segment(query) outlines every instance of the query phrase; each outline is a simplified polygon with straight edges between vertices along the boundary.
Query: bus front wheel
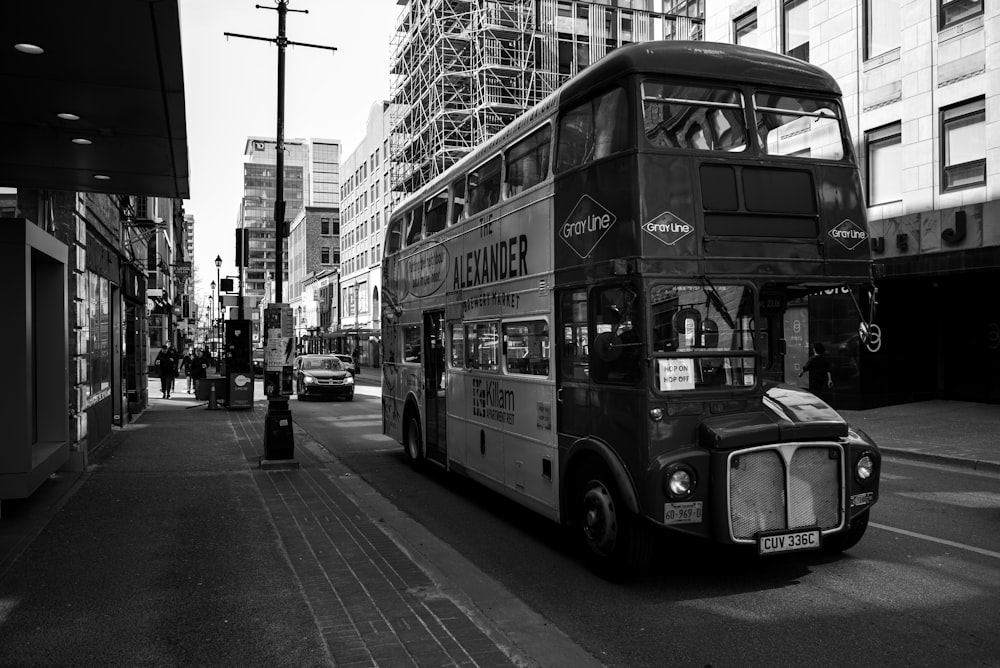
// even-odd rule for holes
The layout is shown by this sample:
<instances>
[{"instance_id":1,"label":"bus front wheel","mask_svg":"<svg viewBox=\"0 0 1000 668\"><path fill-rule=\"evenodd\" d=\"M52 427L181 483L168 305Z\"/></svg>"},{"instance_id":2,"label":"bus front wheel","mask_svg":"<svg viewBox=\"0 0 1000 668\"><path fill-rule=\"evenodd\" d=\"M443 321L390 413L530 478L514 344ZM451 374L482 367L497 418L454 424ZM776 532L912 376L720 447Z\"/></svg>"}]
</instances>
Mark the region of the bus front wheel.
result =
<instances>
[{"instance_id":1,"label":"bus front wheel","mask_svg":"<svg viewBox=\"0 0 1000 668\"><path fill-rule=\"evenodd\" d=\"M652 555L652 537L650 527L627 508L612 477L604 465L595 461L587 463L579 475L575 502L577 514L576 521L580 538L590 565L600 574L611 579L621 579L641 573L649 565Z\"/></svg>"},{"instance_id":2,"label":"bus front wheel","mask_svg":"<svg viewBox=\"0 0 1000 668\"><path fill-rule=\"evenodd\" d=\"M411 466L417 466L421 460L422 454L422 437L419 419L415 415L411 415L407 421L404 436L404 453Z\"/></svg>"}]
</instances>

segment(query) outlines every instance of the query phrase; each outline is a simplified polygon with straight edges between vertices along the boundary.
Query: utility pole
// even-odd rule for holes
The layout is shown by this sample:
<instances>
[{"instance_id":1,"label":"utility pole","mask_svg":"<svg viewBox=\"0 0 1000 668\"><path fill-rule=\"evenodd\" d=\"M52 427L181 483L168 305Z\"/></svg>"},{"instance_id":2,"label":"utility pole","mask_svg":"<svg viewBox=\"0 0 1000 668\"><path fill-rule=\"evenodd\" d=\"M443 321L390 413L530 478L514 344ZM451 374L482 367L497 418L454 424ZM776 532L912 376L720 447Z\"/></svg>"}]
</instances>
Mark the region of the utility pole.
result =
<instances>
[{"instance_id":1,"label":"utility pole","mask_svg":"<svg viewBox=\"0 0 1000 668\"><path fill-rule=\"evenodd\" d=\"M283 293L282 289L285 227L285 205L283 189L284 173L284 128L285 48L289 45L309 47L337 51L334 47L290 41L286 37L286 12L308 13L308 10L293 10L288 8L289 0L275 0L277 7L254 6L258 9L275 9L278 14L278 34L276 38L267 38L225 32L224 35L271 42L278 46L277 89L276 176L276 187L274 213L275 233L275 306L284 310L289 306L283 303ZM264 461L292 460L294 456L294 446L291 413L288 403L291 383L291 368L285 364L279 374L269 371L265 371L265 390L268 396L268 409L265 416L264 443ZM265 336L272 323L265 322ZM281 311L281 320L286 319Z\"/></svg>"}]
</instances>

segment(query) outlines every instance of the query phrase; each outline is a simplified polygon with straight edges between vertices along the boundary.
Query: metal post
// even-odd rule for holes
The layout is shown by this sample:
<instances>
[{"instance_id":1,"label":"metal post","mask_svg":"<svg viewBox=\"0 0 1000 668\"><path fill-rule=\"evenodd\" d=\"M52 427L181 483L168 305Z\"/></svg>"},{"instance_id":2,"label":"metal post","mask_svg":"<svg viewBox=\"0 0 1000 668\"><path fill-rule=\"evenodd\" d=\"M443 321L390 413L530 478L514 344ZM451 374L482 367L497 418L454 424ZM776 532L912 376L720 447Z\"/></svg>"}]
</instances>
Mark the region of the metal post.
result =
<instances>
[{"instance_id":1,"label":"metal post","mask_svg":"<svg viewBox=\"0 0 1000 668\"><path fill-rule=\"evenodd\" d=\"M278 24L278 36L274 39L228 33L227 35L274 42L278 47L276 159L276 186L274 216L275 228L275 303L283 303L282 282L283 278L284 228L285 203L283 199L284 157L284 89L285 48L289 45L305 46L336 51L331 47L289 41L286 37L286 15L288 10L308 14L308 10L289 10L288 0L277 0ZM264 436L265 460L289 460L293 458L294 446L290 411L287 398L278 387L275 392L268 394L268 408L265 418L265 432ZM256 5L261 9L271 8Z\"/></svg>"}]
</instances>

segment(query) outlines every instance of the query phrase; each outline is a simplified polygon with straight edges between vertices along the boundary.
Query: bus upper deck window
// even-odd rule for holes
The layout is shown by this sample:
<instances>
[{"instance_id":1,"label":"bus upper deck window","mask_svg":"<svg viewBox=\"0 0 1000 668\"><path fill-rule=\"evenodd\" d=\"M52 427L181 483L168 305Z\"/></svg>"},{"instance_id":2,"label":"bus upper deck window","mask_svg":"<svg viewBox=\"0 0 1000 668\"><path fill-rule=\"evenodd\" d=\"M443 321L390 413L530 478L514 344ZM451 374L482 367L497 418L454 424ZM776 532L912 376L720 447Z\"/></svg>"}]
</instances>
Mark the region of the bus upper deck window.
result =
<instances>
[{"instance_id":1,"label":"bus upper deck window","mask_svg":"<svg viewBox=\"0 0 1000 668\"><path fill-rule=\"evenodd\" d=\"M427 234L431 235L445 228L447 220L447 207L448 199L446 190L443 190L438 193L427 200L425 204L426 211L424 218Z\"/></svg>"},{"instance_id":2,"label":"bus upper deck window","mask_svg":"<svg viewBox=\"0 0 1000 668\"><path fill-rule=\"evenodd\" d=\"M734 89L711 88L647 81L642 84L644 134L649 145L658 148L686 149L735 152L746 150L747 136L740 94Z\"/></svg>"},{"instance_id":3,"label":"bus upper deck window","mask_svg":"<svg viewBox=\"0 0 1000 668\"><path fill-rule=\"evenodd\" d=\"M776 155L831 160L843 160L846 156L844 138L841 131L839 106L833 101L768 93L758 93L754 95L757 130L762 148L767 154Z\"/></svg>"},{"instance_id":4,"label":"bus upper deck window","mask_svg":"<svg viewBox=\"0 0 1000 668\"><path fill-rule=\"evenodd\" d=\"M467 214L473 215L499 202L501 182L501 156L496 156L469 173L467 191L468 195Z\"/></svg>"},{"instance_id":5,"label":"bus upper deck window","mask_svg":"<svg viewBox=\"0 0 1000 668\"><path fill-rule=\"evenodd\" d=\"M407 227L405 238L405 242L407 246L415 243L420 240L422 233L422 208L414 208L406 215Z\"/></svg>"},{"instance_id":6,"label":"bus upper deck window","mask_svg":"<svg viewBox=\"0 0 1000 668\"><path fill-rule=\"evenodd\" d=\"M390 254L397 252L402 249L402 236L401 225L402 221L399 219L391 221L386 232L386 252Z\"/></svg>"},{"instance_id":7,"label":"bus upper deck window","mask_svg":"<svg viewBox=\"0 0 1000 668\"><path fill-rule=\"evenodd\" d=\"M551 138L551 127L547 125L511 147L506 154L506 180L508 196L515 195L543 181L548 175Z\"/></svg>"},{"instance_id":8,"label":"bus upper deck window","mask_svg":"<svg viewBox=\"0 0 1000 668\"><path fill-rule=\"evenodd\" d=\"M464 180L459 180L452 184L452 207L450 224L455 226L461 219L463 214L465 202L465 184Z\"/></svg>"},{"instance_id":9,"label":"bus upper deck window","mask_svg":"<svg viewBox=\"0 0 1000 668\"><path fill-rule=\"evenodd\" d=\"M607 156L627 148L629 134L628 130L629 126L626 99L623 89L617 88L584 103L565 113L560 120L556 162L554 171L558 173Z\"/></svg>"}]
</instances>

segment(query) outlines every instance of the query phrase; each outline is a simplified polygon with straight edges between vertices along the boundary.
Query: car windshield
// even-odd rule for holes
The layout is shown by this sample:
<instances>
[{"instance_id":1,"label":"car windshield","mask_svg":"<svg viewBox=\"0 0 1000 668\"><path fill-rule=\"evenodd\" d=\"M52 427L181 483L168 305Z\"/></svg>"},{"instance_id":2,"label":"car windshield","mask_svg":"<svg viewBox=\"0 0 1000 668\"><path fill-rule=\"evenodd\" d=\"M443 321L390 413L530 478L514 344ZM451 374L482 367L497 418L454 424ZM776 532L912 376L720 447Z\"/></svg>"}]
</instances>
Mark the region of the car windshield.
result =
<instances>
[{"instance_id":1,"label":"car windshield","mask_svg":"<svg viewBox=\"0 0 1000 668\"><path fill-rule=\"evenodd\" d=\"M304 370L323 370L338 371L343 370L343 366L339 359L331 357L327 358L304 358L301 367Z\"/></svg>"}]
</instances>

